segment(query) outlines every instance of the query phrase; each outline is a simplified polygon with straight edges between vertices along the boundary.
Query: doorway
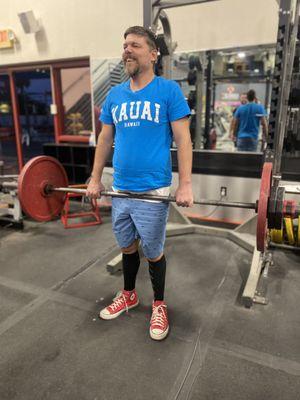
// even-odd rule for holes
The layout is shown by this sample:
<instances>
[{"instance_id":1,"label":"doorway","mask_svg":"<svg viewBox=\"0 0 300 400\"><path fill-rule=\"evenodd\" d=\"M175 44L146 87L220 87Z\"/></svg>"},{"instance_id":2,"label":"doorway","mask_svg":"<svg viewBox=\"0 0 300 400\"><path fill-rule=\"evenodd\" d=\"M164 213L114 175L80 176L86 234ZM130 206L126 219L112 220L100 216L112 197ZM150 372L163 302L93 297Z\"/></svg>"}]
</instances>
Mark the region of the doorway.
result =
<instances>
[{"instance_id":1,"label":"doorway","mask_svg":"<svg viewBox=\"0 0 300 400\"><path fill-rule=\"evenodd\" d=\"M55 61L45 64L33 64L29 65L0 67L0 159L4 164L3 174L17 174L26 162L33 157L44 154L44 144L51 143L70 142L89 143L90 136L93 131L91 91L89 69L89 58L85 58L60 61Z\"/></svg>"},{"instance_id":2,"label":"doorway","mask_svg":"<svg viewBox=\"0 0 300 400\"><path fill-rule=\"evenodd\" d=\"M50 112L50 106L52 102L51 77L49 68L37 68L33 70L22 71L14 73L14 77L15 85L19 107L19 116L21 129L20 136L24 163L35 156L43 154L43 144L48 143L55 142L53 114L52 116Z\"/></svg>"},{"instance_id":3,"label":"doorway","mask_svg":"<svg viewBox=\"0 0 300 400\"><path fill-rule=\"evenodd\" d=\"M12 101L10 89L9 74L0 74L0 161L3 161L2 170L3 174L17 174L19 170L18 163L16 140L16 134L14 126Z\"/></svg>"}]
</instances>

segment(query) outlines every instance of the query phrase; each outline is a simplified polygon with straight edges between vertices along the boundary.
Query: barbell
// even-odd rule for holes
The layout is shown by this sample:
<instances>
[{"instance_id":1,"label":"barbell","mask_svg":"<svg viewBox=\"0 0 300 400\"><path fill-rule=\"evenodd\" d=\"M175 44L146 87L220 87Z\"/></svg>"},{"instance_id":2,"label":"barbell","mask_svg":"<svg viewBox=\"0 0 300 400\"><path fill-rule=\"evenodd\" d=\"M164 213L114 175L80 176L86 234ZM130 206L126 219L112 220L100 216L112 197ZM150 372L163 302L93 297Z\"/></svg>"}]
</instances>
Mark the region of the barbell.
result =
<instances>
[{"instance_id":1,"label":"barbell","mask_svg":"<svg viewBox=\"0 0 300 400\"><path fill-rule=\"evenodd\" d=\"M63 210L66 193L78 193L85 196L87 190L69 187L67 175L62 165L55 158L47 156L38 156L27 162L23 168L18 178L18 182L12 182L0 183L0 187L17 188L18 195L23 211L34 220L41 221L48 221L58 216ZM194 201L194 204L241 208L255 210L257 214L256 244L258 251L265 252L268 242L268 229L281 229L284 217L290 217L295 218L299 216L300 212L300 208L294 200L284 200L284 187L272 187L272 170L273 166L271 162L266 162L263 166L261 179L259 200L254 203L232 202L202 199ZM121 198L131 198L143 200L155 200L167 202L177 202L174 196L166 196L150 195L134 193L107 191L101 191L100 196L111 196Z\"/></svg>"}]
</instances>

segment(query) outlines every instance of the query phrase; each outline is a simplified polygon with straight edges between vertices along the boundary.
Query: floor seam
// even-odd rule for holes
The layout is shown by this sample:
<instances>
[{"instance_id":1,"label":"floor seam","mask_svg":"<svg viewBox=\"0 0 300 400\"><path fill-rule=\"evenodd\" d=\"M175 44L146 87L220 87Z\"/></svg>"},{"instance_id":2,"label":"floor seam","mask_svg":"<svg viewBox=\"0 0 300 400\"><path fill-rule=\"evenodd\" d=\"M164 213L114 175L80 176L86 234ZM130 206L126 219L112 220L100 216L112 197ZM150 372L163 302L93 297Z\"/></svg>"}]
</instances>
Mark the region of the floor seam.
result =
<instances>
[{"instance_id":1,"label":"floor seam","mask_svg":"<svg viewBox=\"0 0 300 400\"><path fill-rule=\"evenodd\" d=\"M276 356L269 353L262 352L257 350L225 341L219 340L214 339L209 345L211 349L223 354L235 357L249 361L262 366L268 367L274 370L279 370L285 372L290 375L296 376L300 376L300 363L296 361L290 360L283 357Z\"/></svg>"},{"instance_id":2,"label":"floor seam","mask_svg":"<svg viewBox=\"0 0 300 400\"><path fill-rule=\"evenodd\" d=\"M231 263L229 259L228 265L220 282L218 287L219 287L207 309L205 321L203 319L201 326L199 326L198 334L193 346L192 357L189 357L188 365L185 365L185 371L178 375L176 382L168 396L168 400L174 400L189 399L193 389L194 384L204 364L210 342L217 328L219 320L226 303L230 300L229 298L238 277L239 276L231 273Z\"/></svg>"}]
</instances>

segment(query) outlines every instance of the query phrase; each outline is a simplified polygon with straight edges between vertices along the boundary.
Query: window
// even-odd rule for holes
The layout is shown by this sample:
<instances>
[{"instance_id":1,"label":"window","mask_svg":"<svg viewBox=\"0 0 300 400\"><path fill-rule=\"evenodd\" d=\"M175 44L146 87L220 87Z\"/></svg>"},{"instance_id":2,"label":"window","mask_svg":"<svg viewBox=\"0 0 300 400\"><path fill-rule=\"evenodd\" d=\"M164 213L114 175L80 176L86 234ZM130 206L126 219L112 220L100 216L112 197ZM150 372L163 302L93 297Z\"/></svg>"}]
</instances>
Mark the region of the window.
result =
<instances>
[{"instance_id":1,"label":"window","mask_svg":"<svg viewBox=\"0 0 300 400\"><path fill-rule=\"evenodd\" d=\"M55 101L57 112L55 120L57 136L58 142L88 142L93 129L91 85L89 62L86 58L86 60L81 60L58 63L53 65L53 80L55 92Z\"/></svg>"}]
</instances>

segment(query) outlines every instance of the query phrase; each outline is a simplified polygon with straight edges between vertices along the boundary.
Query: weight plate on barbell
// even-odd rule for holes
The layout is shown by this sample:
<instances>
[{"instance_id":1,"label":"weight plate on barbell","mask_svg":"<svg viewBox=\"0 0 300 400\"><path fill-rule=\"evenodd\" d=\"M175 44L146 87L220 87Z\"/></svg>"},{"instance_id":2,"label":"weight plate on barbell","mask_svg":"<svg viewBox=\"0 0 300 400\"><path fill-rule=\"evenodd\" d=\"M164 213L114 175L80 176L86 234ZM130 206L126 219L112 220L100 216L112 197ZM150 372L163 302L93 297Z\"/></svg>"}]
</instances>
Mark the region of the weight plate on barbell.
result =
<instances>
[{"instance_id":1,"label":"weight plate on barbell","mask_svg":"<svg viewBox=\"0 0 300 400\"><path fill-rule=\"evenodd\" d=\"M47 185L54 187L68 187L68 179L65 171L61 164L53 157L45 156L38 156L27 162L20 174L18 180L18 195L23 211L29 216L35 220L40 221L49 221L60 214L64 205L65 193L59 192L52 192L47 194L43 191Z\"/></svg>"},{"instance_id":2,"label":"weight plate on barbell","mask_svg":"<svg viewBox=\"0 0 300 400\"><path fill-rule=\"evenodd\" d=\"M257 250L263 252L266 250L267 242L267 226L268 204L272 180L272 175L273 163L269 162L264 163L261 177L260 194L258 204L257 229L256 234L256 238Z\"/></svg>"}]
</instances>

